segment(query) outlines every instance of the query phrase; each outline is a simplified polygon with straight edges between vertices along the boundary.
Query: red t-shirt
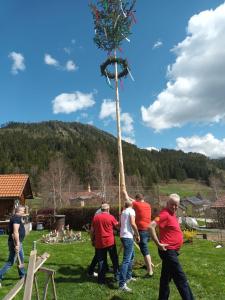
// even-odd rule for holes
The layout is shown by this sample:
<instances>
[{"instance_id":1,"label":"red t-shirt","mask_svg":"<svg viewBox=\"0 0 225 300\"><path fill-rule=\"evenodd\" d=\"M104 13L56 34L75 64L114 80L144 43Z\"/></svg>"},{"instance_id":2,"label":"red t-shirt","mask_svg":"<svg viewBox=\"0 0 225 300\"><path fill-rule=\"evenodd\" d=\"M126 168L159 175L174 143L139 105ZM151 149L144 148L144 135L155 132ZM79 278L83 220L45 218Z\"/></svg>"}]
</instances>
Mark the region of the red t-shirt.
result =
<instances>
[{"instance_id":1,"label":"red t-shirt","mask_svg":"<svg viewBox=\"0 0 225 300\"><path fill-rule=\"evenodd\" d=\"M155 222L158 224L159 228L159 239L160 243L167 244L168 244L167 249L175 250L179 250L183 243L183 234L180 228L176 215L171 213L166 207L165 209L164 209L160 212L159 216L155 218Z\"/></svg>"},{"instance_id":2,"label":"red t-shirt","mask_svg":"<svg viewBox=\"0 0 225 300\"><path fill-rule=\"evenodd\" d=\"M133 208L135 211L136 215L135 220L138 230L147 230L149 225L151 221L151 205L146 202L137 201L133 201Z\"/></svg>"},{"instance_id":3,"label":"red t-shirt","mask_svg":"<svg viewBox=\"0 0 225 300\"><path fill-rule=\"evenodd\" d=\"M118 221L112 215L107 212L103 212L94 216L92 223L93 229L94 227L95 244L95 248L99 249L109 247L115 244L115 241L114 234L113 230L118 223Z\"/></svg>"}]
</instances>

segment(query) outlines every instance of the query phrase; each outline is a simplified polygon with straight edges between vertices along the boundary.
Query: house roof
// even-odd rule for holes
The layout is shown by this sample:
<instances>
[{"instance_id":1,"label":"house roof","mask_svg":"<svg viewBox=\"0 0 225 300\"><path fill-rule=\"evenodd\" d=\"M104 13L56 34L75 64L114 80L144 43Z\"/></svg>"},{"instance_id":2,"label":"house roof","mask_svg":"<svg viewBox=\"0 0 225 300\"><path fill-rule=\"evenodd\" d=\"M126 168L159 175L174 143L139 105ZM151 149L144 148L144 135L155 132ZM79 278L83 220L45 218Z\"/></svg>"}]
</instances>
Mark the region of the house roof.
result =
<instances>
[{"instance_id":1,"label":"house roof","mask_svg":"<svg viewBox=\"0 0 225 300\"><path fill-rule=\"evenodd\" d=\"M32 199L34 197L33 196L30 184L29 177L27 174L7 174L5 175L0 175L0 198L20 198L24 193L24 197L28 199Z\"/></svg>"},{"instance_id":2,"label":"house roof","mask_svg":"<svg viewBox=\"0 0 225 300\"><path fill-rule=\"evenodd\" d=\"M98 192L86 191L82 191L84 192L78 192L72 195L70 195L69 199L72 200L88 200L93 198L97 198L100 199L101 197Z\"/></svg>"},{"instance_id":3,"label":"house roof","mask_svg":"<svg viewBox=\"0 0 225 300\"><path fill-rule=\"evenodd\" d=\"M211 208L225 208L225 196L222 197L217 200L212 204Z\"/></svg>"},{"instance_id":4,"label":"house roof","mask_svg":"<svg viewBox=\"0 0 225 300\"><path fill-rule=\"evenodd\" d=\"M186 202L188 202L195 206L199 206L203 205L205 201L201 199L194 196L192 197L188 197L184 198L181 202L184 204Z\"/></svg>"}]
</instances>

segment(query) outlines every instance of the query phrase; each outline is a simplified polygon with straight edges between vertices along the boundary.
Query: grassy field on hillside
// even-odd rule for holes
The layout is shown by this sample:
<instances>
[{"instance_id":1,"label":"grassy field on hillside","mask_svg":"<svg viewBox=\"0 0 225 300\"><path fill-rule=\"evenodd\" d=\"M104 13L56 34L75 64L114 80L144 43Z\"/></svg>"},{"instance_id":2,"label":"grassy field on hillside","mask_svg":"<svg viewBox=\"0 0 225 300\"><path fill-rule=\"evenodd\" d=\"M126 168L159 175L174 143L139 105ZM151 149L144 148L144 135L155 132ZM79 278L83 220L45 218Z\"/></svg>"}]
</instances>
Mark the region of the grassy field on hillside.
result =
<instances>
[{"instance_id":1,"label":"grassy field on hillside","mask_svg":"<svg viewBox=\"0 0 225 300\"><path fill-rule=\"evenodd\" d=\"M214 197L214 193L211 187L208 186L202 183L195 180L189 179L182 182L177 182L176 180L172 180L171 179L169 183L160 183L158 186L160 196L161 195L168 195L175 192L179 194L181 198L191 196L196 196L200 192L201 196L207 199L213 199Z\"/></svg>"},{"instance_id":2,"label":"grassy field on hillside","mask_svg":"<svg viewBox=\"0 0 225 300\"><path fill-rule=\"evenodd\" d=\"M91 260L94 252L87 233L82 233L84 238L84 242L78 242L71 244L66 244L50 245L37 242L38 255L47 252L52 256L46 262L45 266L56 270L56 287L59 300L87 299L136 300L157 300L160 272L161 266L156 247L150 241L150 248L155 265L159 264L155 270L154 275L151 279L142 278L145 274L145 270L140 268L142 261L139 251L135 248L136 254L136 262L134 268L135 275L138 277L138 281L128 285L134 290L131 294L126 294L118 290L118 286L113 280L112 274L107 274L107 285L103 286L99 286L94 279L89 279L86 274L87 272L87 267ZM205 240L194 240L194 244L185 244L181 250L180 260L187 275L194 294L196 299L209 300L215 299L220 300L224 300L225 290L225 264L224 260L225 254L225 248L215 249L215 243ZM0 292L0 299L2 299L17 281L17 270L14 266L7 274ZM24 243L25 254L27 263L33 240L39 240L43 232L32 232L26 239ZM2 265L6 259L7 253L7 236L0 236L0 265ZM171 282L171 295L170 300L176 300L180 299L176 289ZM39 286L43 286L44 278L41 273L38 279ZM21 300L23 297L21 292L14 300ZM51 294L49 293L47 299L51 299Z\"/></svg>"}]
</instances>

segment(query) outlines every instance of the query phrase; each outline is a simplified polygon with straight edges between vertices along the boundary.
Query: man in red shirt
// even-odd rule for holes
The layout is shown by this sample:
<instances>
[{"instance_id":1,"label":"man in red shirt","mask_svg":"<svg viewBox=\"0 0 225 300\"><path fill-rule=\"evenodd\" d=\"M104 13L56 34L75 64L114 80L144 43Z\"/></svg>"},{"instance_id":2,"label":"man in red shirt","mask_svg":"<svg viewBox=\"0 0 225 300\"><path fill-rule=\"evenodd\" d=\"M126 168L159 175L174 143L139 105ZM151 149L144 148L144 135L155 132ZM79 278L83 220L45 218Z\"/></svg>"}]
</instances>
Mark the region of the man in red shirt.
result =
<instances>
[{"instance_id":1,"label":"man in red shirt","mask_svg":"<svg viewBox=\"0 0 225 300\"><path fill-rule=\"evenodd\" d=\"M159 255L162 260L162 265L160 281L159 296L158 300L165 300L169 299L169 295L170 291L169 284L172 278L183 300L194 300L194 297L190 288L189 284L178 259L178 252L183 243L183 235L181 230L176 216L176 212L180 202L180 197L176 194L171 194L169 197L166 208L161 211L158 217L156 217L154 221L151 222L149 229L153 240L158 247ZM160 228L159 229L159 240L156 233L156 227Z\"/></svg>"},{"instance_id":2,"label":"man in red shirt","mask_svg":"<svg viewBox=\"0 0 225 300\"><path fill-rule=\"evenodd\" d=\"M139 232L140 238L139 246L144 259L147 270L147 274L145 275L150 278L153 274L151 258L148 247L148 243L150 240L149 231L148 229L151 222L151 208L150 204L144 201L144 199L143 195L139 193L135 196L135 200L133 202L133 210L134 208L136 214L135 221Z\"/></svg>"},{"instance_id":3,"label":"man in red shirt","mask_svg":"<svg viewBox=\"0 0 225 300\"><path fill-rule=\"evenodd\" d=\"M113 230L118 229L119 225L118 221L109 213L109 204L105 203L101 207L101 213L95 215L92 222L91 231L91 238L92 242L95 247L98 261L98 283L103 284L105 283L105 275L107 267L106 265L107 257L107 252L109 252L110 257L112 261L114 273L115 278L118 279L119 267L117 251L116 247L114 234Z\"/></svg>"}]
</instances>

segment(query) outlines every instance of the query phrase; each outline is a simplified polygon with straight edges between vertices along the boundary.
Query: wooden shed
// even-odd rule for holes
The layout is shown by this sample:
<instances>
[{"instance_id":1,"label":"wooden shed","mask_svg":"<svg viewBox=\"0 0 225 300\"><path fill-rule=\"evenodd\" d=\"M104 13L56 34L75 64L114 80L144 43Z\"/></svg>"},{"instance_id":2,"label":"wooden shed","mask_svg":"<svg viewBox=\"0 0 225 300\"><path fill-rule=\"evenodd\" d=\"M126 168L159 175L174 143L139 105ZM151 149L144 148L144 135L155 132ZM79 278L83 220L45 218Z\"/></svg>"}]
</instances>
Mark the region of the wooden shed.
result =
<instances>
[{"instance_id":1,"label":"wooden shed","mask_svg":"<svg viewBox=\"0 0 225 300\"><path fill-rule=\"evenodd\" d=\"M13 211L14 206L16 202L22 205L26 205L26 199L33 199L33 196L30 183L29 176L26 174L6 174L4 175L0 175L0 220L4 220L8 218L9 216Z\"/></svg>"},{"instance_id":2,"label":"wooden shed","mask_svg":"<svg viewBox=\"0 0 225 300\"><path fill-rule=\"evenodd\" d=\"M225 196L223 196L219 198L212 204L211 208L215 209L217 214L217 219L219 228L225 228Z\"/></svg>"}]
</instances>

